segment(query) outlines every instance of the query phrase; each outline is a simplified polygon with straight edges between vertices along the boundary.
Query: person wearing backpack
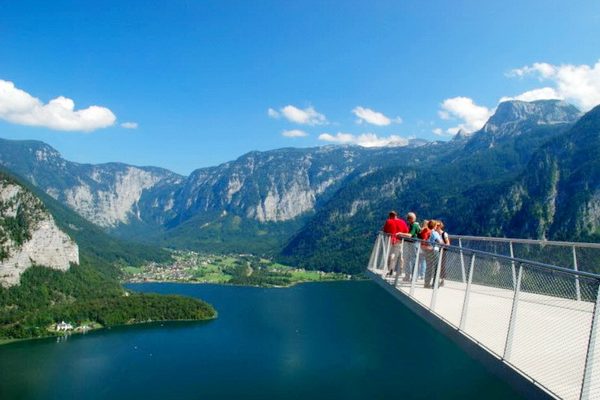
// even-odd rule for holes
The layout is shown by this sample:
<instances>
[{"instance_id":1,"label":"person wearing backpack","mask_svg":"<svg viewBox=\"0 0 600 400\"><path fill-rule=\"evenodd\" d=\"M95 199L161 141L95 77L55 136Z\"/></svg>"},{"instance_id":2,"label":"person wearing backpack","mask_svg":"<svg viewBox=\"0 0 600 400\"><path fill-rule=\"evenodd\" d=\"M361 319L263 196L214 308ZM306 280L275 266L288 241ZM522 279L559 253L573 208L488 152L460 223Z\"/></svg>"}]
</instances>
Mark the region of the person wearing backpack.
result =
<instances>
[{"instance_id":1,"label":"person wearing backpack","mask_svg":"<svg viewBox=\"0 0 600 400\"><path fill-rule=\"evenodd\" d=\"M426 288L432 288L432 280L434 277L437 266L439 254L440 249L439 244L443 244L443 240L441 236L437 230L438 221L432 220L428 222L428 227L431 233L427 242L429 246L427 249L426 254L427 267L426 268L424 286Z\"/></svg>"},{"instance_id":2,"label":"person wearing backpack","mask_svg":"<svg viewBox=\"0 0 600 400\"><path fill-rule=\"evenodd\" d=\"M428 250L432 249L430 245L427 242L431 234L431 231L428 226L429 222L428 220L423 220L422 227L417 237L421 240L420 245L420 254L418 278L423 279L425 278L426 268L426 255Z\"/></svg>"}]
</instances>

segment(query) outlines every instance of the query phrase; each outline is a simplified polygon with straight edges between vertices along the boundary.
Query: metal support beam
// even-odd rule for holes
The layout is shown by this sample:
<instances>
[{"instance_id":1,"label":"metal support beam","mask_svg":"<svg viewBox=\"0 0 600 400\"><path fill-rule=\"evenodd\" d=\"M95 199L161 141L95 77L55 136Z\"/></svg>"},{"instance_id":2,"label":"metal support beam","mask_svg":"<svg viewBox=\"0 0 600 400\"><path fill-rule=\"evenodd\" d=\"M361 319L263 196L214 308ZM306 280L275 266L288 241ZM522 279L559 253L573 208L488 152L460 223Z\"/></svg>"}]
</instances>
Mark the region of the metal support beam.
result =
<instances>
[{"instance_id":1,"label":"metal support beam","mask_svg":"<svg viewBox=\"0 0 600 400\"><path fill-rule=\"evenodd\" d=\"M391 236L388 236L384 238L384 265L383 270L386 275L389 269L389 260L391 248L392 247L391 240Z\"/></svg>"},{"instance_id":2,"label":"metal support beam","mask_svg":"<svg viewBox=\"0 0 600 400\"><path fill-rule=\"evenodd\" d=\"M475 259L476 255L472 253L471 259L467 285L464 299L462 309L460 322L459 326L459 330L462 331L465 329L468 311L473 275L475 264Z\"/></svg>"},{"instance_id":3,"label":"metal support beam","mask_svg":"<svg viewBox=\"0 0 600 400\"><path fill-rule=\"evenodd\" d=\"M387 250L388 236L384 234L382 236L381 245L380 256L379 265L378 269L379 269L383 272L385 272L387 268Z\"/></svg>"},{"instance_id":4,"label":"metal support beam","mask_svg":"<svg viewBox=\"0 0 600 400\"><path fill-rule=\"evenodd\" d=\"M374 270L376 253L377 253L379 237L379 233L376 238L375 243L371 252L367 269L372 270Z\"/></svg>"},{"instance_id":5,"label":"metal support beam","mask_svg":"<svg viewBox=\"0 0 600 400\"><path fill-rule=\"evenodd\" d=\"M380 257L381 253L382 241L383 239L381 234L379 234L376 241L375 246L375 254L373 264L373 270L375 270L379 269L380 263Z\"/></svg>"},{"instance_id":6,"label":"metal support beam","mask_svg":"<svg viewBox=\"0 0 600 400\"><path fill-rule=\"evenodd\" d=\"M519 300L521 288L521 284L522 274L523 269L521 264L519 264L517 279L517 283L515 288L509 324L505 346L503 360L510 361L512 354L512 349L515 330Z\"/></svg>"},{"instance_id":7,"label":"metal support beam","mask_svg":"<svg viewBox=\"0 0 600 400\"><path fill-rule=\"evenodd\" d=\"M599 285L596 300L592 317L592 321L590 331L583 377L582 387L580 395L580 399L587 400L591 398L593 393L598 393L600 382L600 371L594 370L597 366L599 353L600 349L596 348L600 345L600 337L598 337L600 333L600 317L598 314L600 302L600 283Z\"/></svg>"},{"instance_id":8,"label":"metal support beam","mask_svg":"<svg viewBox=\"0 0 600 400\"><path fill-rule=\"evenodd\" d=\"M509 246L510 256L512 260L511 263L512 278L513 290L516 286L516 271L515 266L514 255L513 242L511 241L509 242Z\"/></svg>"},{"instance_id":9,"label":"metal support beam","mask_svg":"<svg viewBox=\"0 0 600 400\"><path fill-rule=\"evenodd\" d=\"M462 280L463 283L466 283L466 276L465 267L464 256L462 248L462 240L460 237L459 240L460 256Z\"/></svg>"},{"instance_id":10,"label":"metal support beam","mask_svg":"<svg viewBox=\"0 0 600 400\"><path fill-rule=\"evenodd\" d=\"M578 301L581 301L581 297L580 286L579 276L575 275L575 281L576 297ZM576 247L574 246L572 247L573 261L573 266L575 271L578 271L578 264L576 251Z\"/></svg>"},{"instance_id":11,"label":"metal support beam","mask_svg":"<svg viewBox=\"0 0 600 400\"><path fill-rule=\"evenodd\" d=\"M444 251L445 250L442 246L439 251L439 252L436 271L434 279L433 292L430 307L431 311L435 311L435 307L439 288L439 283L440 273Z\"/></svg>"},{"instance_id":12,"label":"metal support beam","mask_svg":"<svg viewBox=\"0 0 600 400\"><path fill-rule=\"evenodd\" d=\"M420 242L418 242L416 248L415 264L414 264L413 268L413 272L410 290L410 297L414 296L414 293L417 279L418 275L419 262L420 262L421 249Z\"/></svg>"}]
</instances>

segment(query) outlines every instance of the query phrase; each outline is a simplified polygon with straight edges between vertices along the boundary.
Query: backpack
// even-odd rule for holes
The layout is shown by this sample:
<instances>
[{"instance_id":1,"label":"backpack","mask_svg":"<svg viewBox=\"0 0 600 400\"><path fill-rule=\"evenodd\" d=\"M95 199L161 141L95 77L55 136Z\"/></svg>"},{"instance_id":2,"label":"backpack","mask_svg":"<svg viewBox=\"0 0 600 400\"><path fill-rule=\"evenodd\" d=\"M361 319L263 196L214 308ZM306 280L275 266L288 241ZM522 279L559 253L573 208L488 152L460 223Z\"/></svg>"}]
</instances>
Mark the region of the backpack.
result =
<instances>
[{"instance_id":1,"label":"backpack","mask_svg":"<svg viewBox=\"0 0 600 400\"><path fill-rule=\"evenodd\" d=\"M450 242L450 241L448 233L445 231L443 231L441 235L442 239L445 242L443 243L448 243L449 246Z\"/></svg>"}]
</instances>

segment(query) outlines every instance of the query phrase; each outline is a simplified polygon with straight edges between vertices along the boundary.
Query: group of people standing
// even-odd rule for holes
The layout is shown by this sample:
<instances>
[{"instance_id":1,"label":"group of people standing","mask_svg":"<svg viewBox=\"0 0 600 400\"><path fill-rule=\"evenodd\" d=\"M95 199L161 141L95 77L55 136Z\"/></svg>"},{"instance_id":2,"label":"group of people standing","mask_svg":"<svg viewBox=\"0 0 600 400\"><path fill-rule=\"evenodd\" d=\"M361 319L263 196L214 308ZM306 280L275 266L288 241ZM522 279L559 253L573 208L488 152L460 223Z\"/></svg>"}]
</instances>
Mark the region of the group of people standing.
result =
<instances>
[{"instance_id":1,"label":"group of people standing","mask_svg":"<svg viewBox=\"0 0 600 400\"><path fill-rule=\"evenodd\" d=\"M414 212L409 212L406 216L406 220L400 218L395 211L391 211L383 227L383 232L389 235L391 247L387 263L387 277L398 273L406 281L411 281L413 271L417 271L417 279L424 280L424 288L431 288L438 264L441 264L439 286L443 286L446 276L446 265L443 255L440 263L439 258L439 245L450 245L450 239L448 234L444 229L443 221L436 220L424 220L420 225ZM404 251L413 253L414 257L408 257L413 260L412 265L405 265L405 258L402 246L403 242L405 244ZM419 254L419 264L416 269L414 263L417 259L416 254Z\"/></svg>"}]
</instances>

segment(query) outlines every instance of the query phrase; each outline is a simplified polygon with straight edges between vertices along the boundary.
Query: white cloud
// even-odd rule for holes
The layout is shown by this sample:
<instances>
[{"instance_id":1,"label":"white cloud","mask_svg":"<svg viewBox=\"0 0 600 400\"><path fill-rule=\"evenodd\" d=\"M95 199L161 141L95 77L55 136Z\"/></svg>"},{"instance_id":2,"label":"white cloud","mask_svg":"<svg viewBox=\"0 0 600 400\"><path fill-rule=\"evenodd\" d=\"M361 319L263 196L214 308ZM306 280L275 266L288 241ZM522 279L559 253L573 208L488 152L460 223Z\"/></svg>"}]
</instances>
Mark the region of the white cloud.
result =
<instances>
[{"instance_id":1,"label":"white cloud","mask_svg":"<svg viewBox=\"0 0 600 400\"><path fill-rule=\"evenodd\" d=\"M550 98L557 98L564 99L577 105L584 110L589 110L600 103L600 60L593 65L574 65L570 64L554 65L547 63L535 63L530 66L515 69L510 72L509 76L523 77L528 76L536 76L540 82L547 81L553 83L553 88L548 87L527 92L522 95L534 92L538 94L551 94L555 96ZM554 89L554 93L550 92Z\"/></svg>"},{"instance_id":2,"label":"white cloud","mask_svg":"<svg viewBox=\"0 0 600 400\"><path fill-rule=\"evenodd\" d=\"M365 122L374 125L381 126L385 126L389 125L393 122L398 123L402 123L402 118L398 117L391 119L380 112L367 108L356 106L352 111L358 118L357 123L361 123Z\"/></svg>"},{"instance_id":3,"label":"white cloud","mask_svg":"<svg viewBox=\"0 0 600 400\"><path fill-rule=\"evenodd\" d=\"M455 97L444 100L441 106L442 108L438 113L441 118L446 120L457 119L461 121L457 126L445 130L449 134L456 134L459 130L463 130L466 132L472 132L481 128L493 113L493 110L483 106L477 105L471 98L465 97Z\"/></svg>"},{"instance_id":4,"label":"white cloud","mask_svg":"<svg viewBox=\"0 0 600 400\"><path fill-rule=\"evenodd\" d=\"M136 122L124 122L120 124L120 126L126 129L137 129L138 127L138 123Z\"/></svg>"},{"instance_id":5,"label":"white cloud","mask_svg":"<svg viewBox=\"0 0 600 400\"><path fill-rule=\"evenodd\" d=\"M544 78L548 78L552 75L554 71L554 67L547 63L535 63L530 66L525 66L521 68L517 68L510 71L509 76L516 76L523 77L523 76L537 72Z\"/></svg>"},{"instance_id":6,"label":"white cloud","mask_svg":"<svg viewBox=\"0 0 600 400\"><path fill-rule=\"evenodd\" d=\"M498 101L501 102L512 100L519 100L529 102L538 100L559 99L563 99L563 97L557 93L555 89L550 87L543 87L545 88L534 89L513 97L503 97Z\"/></svg>"},{"instance_id":7,"label":"white cloud","mask_svg":"<svg viewBox=\"0 0 600 400\"><path fill-rule=\"evenodd\" d=\"M334 135L332 135L328 133L324 133L320 135L319 135L318 139L324 141L337 143L342 144L348 144L352 143L356 140L355 139L354 135L346 133L341 133L341 132Z\"/></svg>"},{"instance_id":8,"label":"white cloud","mask_svg":"<svg viewBox=\"0 0 600 400\"><path fill-rule=\"evenodd\" d=\"M13 82L0 80L0 119L16 124L45 127L53 130L70 131L79 131L88 132L113 125L117 119L112 111L107 108L98 106L91 106L85 109L75 110L75 105L73 100L62 96L52 99L46 105L39 99L20 89L16 88Z\"/></svg>"},{"instance_id":9,"label":"white cloud","mask_svg":"<svg viewBox=\"0 0 600 400\"><path fill-rule=\"evenodd\" d=\"M291 122L304 125L323 125L327 123L326 117L322 114L318 112L311 106L304 109L301 109L292 105L287 105L278 111L270 107L267 112L270 118L278 118L282 116Z\"/></svg>"},{"instance_id":10,"label":"white cloud","mask_svg":"<svg viewBox=\"0 0 600 400\"><path fill-rule=\"evenodd\" d=\"M434 128L432 131L435 135L440 136L451 136L452 134L447 131L445 131L440 128Z\"/></svg>"},{"instance_id":11,"label":"white cloud","mask_svg":"<svg viewBox=\"0 0 600 400\"><path fill-rule=\"evenodd\" d=\"M281 134L283 135L281 136L292 138L304 137L308 136L308 132L307 134L305 131L297 129L294 129L290 130L284 130Z\"/></svg>"},{"instance_id":12,"label":"white cloud","mask_svg":"<svg viewBox=\"0 0 600 400\"><path fill-rule=\"evenodd\" d=\"M409 139L396 135L392 135L385 137L380 137L372 133L366 133L364 134L356 135L340 132L335 135L324 133L319 136L319 140L339 144L353 144L365 147L383 147L387 146L394 147L399 147L408 145Z\"/></svg>"}]
</instances>

